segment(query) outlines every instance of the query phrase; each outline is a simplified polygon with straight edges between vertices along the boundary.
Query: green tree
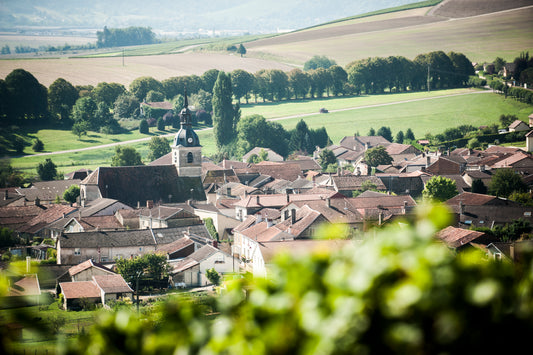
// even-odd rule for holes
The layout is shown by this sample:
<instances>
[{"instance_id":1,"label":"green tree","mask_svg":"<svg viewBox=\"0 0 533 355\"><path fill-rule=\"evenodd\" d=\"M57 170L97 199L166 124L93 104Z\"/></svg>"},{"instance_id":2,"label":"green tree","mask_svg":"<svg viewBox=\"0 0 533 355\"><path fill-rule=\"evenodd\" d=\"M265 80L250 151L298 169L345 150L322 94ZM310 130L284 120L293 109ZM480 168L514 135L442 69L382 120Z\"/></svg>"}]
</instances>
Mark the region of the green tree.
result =
<instances>
[{"instance_id":1,"label":"green tree","mask_svg":"<svg viewBox=\"0 0 533 355\"><path fill-rule=\"evenodd\" d=\"M207 278L213 285L218 286L220 283L220 274L213 268L206 270L206 276Z\"/></svg>"},{"instance_id":2,"label":"green tree","mask_svg":"<svg viewBox=\"0 0 533 355\"><path fill-rule=\"evenodd\" d=\"M310 89L310 80L308 74L302 71L301 69L296 68L289 71L288 76L289 86L293 94L296 99L300 98L304 99Z\"/></svg>"},{"instance_id":3,"label":"green tree","mask_svg":"<svg viewBox=\"0 0 533 355\"><path fill-rule=\"evenodd\" d=\"M20 170L14 169L11 164L9 159L0 159L0 187L4 188L7 187L21 187L25 180L24 176Z\"/></svg>"},{"instance_id":4,"label":"green tree","mask_svg":"<svg viewBox=\"0 0 533 355\"><path fill-rule=\"evenodd\" d=\"M132 147L125 147L117 146L115 149L115 155L111 159L111 166L132 166L143 165L140 154Z\"/></svg>"},{"instance_id":5,"label":"green tree","mask_svg":"<svg viewBox=\"0 0 533 355\"><path fill-rule=\"evenodd\" d=\"M473 193L486 194L488 190L487 188L481 179L475 179L472 181L471 192Z\"/></svg>"},{"instance_id":6,"label":"green tree","mask_svg":"<svg viewBox=\"0 0 533 355\"><path fill-rule=\"evenodd\" d=\"M89 124L89 128L96 131L100 128L99 123L95 121L95 116L97 109L97 104L91 97L87 96L78 99L73 107L71 116L75 124L76 123L81 122L85 122Z\"/></svg>"},{"instance_id":7,"label":"green tree","mask_svg":"<svg viewBox=\"0 0 533 355\"><path fill-rule=\"evenodd\" d=\"M44 162L39 163L37 167L37 172L39 176L39 178L43 181L49 181L54 179L57 175L57 168L50 158L46 158Z\"/></svg>"},{"instance_id":8,"label":"green tree","mask_svg":"<svg viewBox=\"0 0 533 355\"><path fill-rule=\"evenodd\" d=\"M44 150L44 143L38 138L36 138L33 143L32 148L32 150L36 152L40 152Z\"/></svg>"},{"instance_id":9,"label":"green tree","mask_svg":"<svg viewBox=\"0 0 533 355\"><path fill-rule=\"evenodd\" d=\"M84 121L78 121L80 122L75 122L72 127L71 132L77 136L78 136L78 139L81 139L81 136L86 135L90 128L90 126L88 122Z\"/></svg>"},{"instance_id":10,"label":"green tree","mask_svg":"<svg viewBox=\"0 0 533 355\"><path fill-rule=\"evenodd\" d=\"M377 136L380 136L391 142L393 141L392 135L390 127L387 127L383 126L379 128L377 132Z\"/></svg>"},{"instance_id":11,"label":"green tree","mask_svg":"<svg viewBox=\"0 0 533 355\"><path fill-rule=\"evenodd\" d=\"M150 152L148 156L149 161L150 160L154 160L159 158L169 153L170 153L171 149L168 140L163 137L155 136L150 139L150 141L148 145Z\"/></svg>"},{"instance_id":12,"label":"green tree","mask_svg":"<svg viewBox=\"0 0 533 355\"><path fill-rule=\"evenodd\" d=\"M218 77L219 71L218 69L210 69L203 73L200 78L201 80L201 88L208 93L212 93L213 91L214 85Z\"/></svg>"},{"instance_id":13,"label":"green tree","mask_svg":"<svg viewBox=\"0 0 533 355\"><path fill-rule=\"evenodd\" d=\"M233 94L238 102L240 102L240 99L244 97L247 104L249 99L249 94L253 87L254 79L253 75L241 69L236 69L230 73Z\"/></svg>"},{"instance_id":14,"label":"green tree","mask_svg":"<svg viewBox=\"0 0 533 355\"><path fill-rule=\"evenodd\" d=\"M146 119L142 119L140 122L139 127L139 132L143 134L149 134L149 127L147 122Z\"/></svg>"},{"instance_id":15,"label":"green tree","mask_svg":"<svg viewBox=\"0 0 533 355\"><path fill-rule=\"evenodd\" d=\"M508 128L510 124L511 124L516 120L518 120L518 117L514 115L510 114L506 115L507 114L501 114L499 118L499 121L501 125L501 128Z\"/></svg>"},{"instance_id":16,"label":"green tree","mask_svg":"<svg viewBox=\"0 0 533 355\"><path fill-rule=\"evenodd\" d=\"M135 96L138 101L141 102L145 99L149 91L154 90L154 91L163 92L163 87L162 83L152 77L145 76L143 77L139 77L132 81L129 87L129 92L134 96Z\"/></svg>"},{"instance_id":17,"label":"green tree","mask_svg":"<svg viewBox=\"0 0 533 355\"><path fill-rule=\"evenodd\" d=\"M165 129L165 122L162 117L161 117L157 119L157 129L161 131L164 131Z\"/></svg>"},{"instance_id":18,"label":"green tree","mask_svg":"<svg viewBox=\"0 0 533 355\"><path fill-rule=\"evenodd\" d=\"M243 154L255 147L269 148L273 150L284 157L288 155L288 134L280 123L267 121L263 116L257 115L252 115L243 118L237 125L238 137L238 146L241 147Z\"/></svg>"},{"instance_id":19,"label":"green tree","mask_svg":"<svg viewBox=\"0 0 533 355\"><path fill-rule=\"evenodd\" d=\"M48 90L30 73L23 69L15 69L5 77L5 83L8 93L9 109L8 116L14 121L28 119L39 119L46 118L48 114Z\"/></svg>"},{"instance_id":20,"label":"green tree","mask_svg":"<svg viewBox=\"0 0 533 355\"><path fill-rule=\"evenodd\" d=\"M504 67L506 63L506 62L503 58L499 57L496 57L493 63L494 65L495 73L499 73Z\"/></svg>"},{"instance_id":21,"label":"green tree","mask_svg":"<svg viewBox=\"0 0 533 355\"><path fill-rule=\"evenodd\" d=\"M434 176L428 180L424 189L422 193L424 198L434 201L441 202L445 201L457 195L458 193L455 181L445 177L441 176Z\"/></svg>"},{"instance_id":22,"label":"green tree","mask_svg":"<svg viewBox=\"0 0 533 355\"><path fill-rule=\"evenodd\" d=\"M506 198L514 192L523 192L527 191L527 186L522 179L520 175L513 170L509 168L503 169L497 169L493 174L489 186L488 192L492 195L501 197Z\"/></svg>"},{"instance_id":23,"label":"green tree","mask_svg":"<svg viewBox=\"0 0 533 355\"><path fill-rule=\"evenodd\" d=\"M321 166L323 171L326 171L328 167L332 165L337 164L337 161L335 155L332 150L326 149L324 149L320 151L318 161L317 161L320 166Z\"/></svg>"},{"instance_id":24,"label":"green tree","mask_svg":"<svg viewBox=\"0 0 533 355\"><path fill-rule=\"evenodd\" d=\"M63 195L63 199L67 202L72 205L74 203L75 203L80 195L80 187L77 185L72 185L64 191Z\"/></svg>"},{"instance_id":25,"label":"green tree","mask_svg":"<svg viewBox=\"0 0 533 355\"><path fill-rule=\"evenodd\" d=\"M413 131L412 132L411 128L408 128L405 134L405 140L414 141L415 139L415 137Z\"/></svg>"},{"instance_id":26,"label":"green tree","mask_svg":"<svg viewBox=\"0 0 533 355\"><path fill-rule=\"evenodd\" d=\"M242 45L244 44L240 44L237 50L237 52L242 58L246 53L246 48Z\"/></svg>"},{"instance_id":27,"label":"green tree","mask_svg":"<svg viewBox=\"0 0 533 355\"><path fill-rule=\"evenodd\" d=\"M365 151L365 160L368 165L372 167L375 167L379 165L387 165L391 164L393 160L386 150L384 146L376 146Z\"/></svg>"},{"instance_id":28,"label":"green tree","mask_svg":"<svg viewBox=\"0 0 533 355\"><path fill-rule=\"evenodd\" d=\"M51 114L56 116L62 121L68 119L71 111L79 96L78 90L69 82L62 78L58 78L52 83L48 89L48 105Z\"/></svg>"},{"instance_id":29,"label":"green tree","mask_svg":"<svg viewBox=\"0 0 533 355\"><path fill-rule=\"evenodd\" d=\"M109 107L113 106L118 97L126 92L126 88L121 84L113 82L111 83L104 82L100 82L92 91L92 95L94 99L97 103L103 102Z\"/></svg>"},{"instance_id":30,"label":"green tree","mask_svg":"<svg viewBox=\"0 0 533 355\"><path fill-rule=\"evenodd\" d=\"M404 141L404 134L402 130L400 130L396 135L394 142L395 141L397 143L402 144Z\"/></svg>"},{"instance_id":31,"label":"green tree","mask_svg":"<svg viewBox=\"0 0 533 355\"><path fill-rule=\"evenodd\" d=\"M373 130L375 129L371 127L367 135L370 136L375 136L376 134L375 130Z\"/></svg>"},{"instance_id":32,"label":"green tree","mask_svg":"<svg viewBox=\"0 0 533 355\"><path fill-rule=\"evenodd\" d=\"M146 97L146 101L149 102L160 102L164 101L165 95L159 91L151 90L147 93Z\"/></svg>"},{"instance_id":33,"label":"green tree","mask_svg":"<svg viewBox=\"0 0 533 355\"><path fill-rule=\"evenodd\" d=\"M304 67L303 70L306 71L314 70L320 68L327 69L337 63L334 60L330 59L325 56L316 55L304 63Z\"/></svg>"},{"instance_id":34,"label":"green tree","mask_svg":"<svg viewBox=\"0 0 533 355\"><path fill-rule=\"evenodd\" d=\"M310 81L310 92L313 97L318 97L318 98L322 97L324 93L328 88L332 82L330 74L326 69L322 68L317 68L309 71Z\"/></svg>"},{"instance_id":35,"label":"green tree","mask_svg":"<svg viewBox=\"0 0 533 355\"><path fill-rule=\"evenodd\" d=\"M337 96L344 93L344 88L347 81L348 75L346 71L342 67L338 65L333 65L327 69L331 82L330 87L332 91L333 95Z\"/></svg>"},{"instance_id":36,"label":"green tree","mask_svg":"<svg viewBox=\"0 0 533 355\"><path fill-rule=\"evenodd\" d=\"M297 124L295 129L290 133L289 150L293 152L296 151L300 151L309 154L313 152L315 148L314 143L311 138L310 131L305 121L302 118Z\"/></svg>"},{"instance_id":37,"label":"green tree","mask_svg":"<svg viewBox=\"0 0 533 355\"><path fill-rule=\"evenodd\" d=\"M163 280L168 275L169 267L167 260L166 255L160 254L149 253L142 256L135 256L137 257L127 259L123 258L119 258L115 259L117 272L123 277L125 281L133 285L140 276L142 279L150 278L157 281Z\"/></svg>"},{"instance_id":38,"label":"green tree","mask_svg":"<svg viewBox=\"0 0 533 355\"><path fill-rule=\"evenodd\" d=\"M122 118L129 118L138 116L140 102L136 97L128 93L124 93L119 96L116 100L114 104L114 114L117 119Z\"/></svg>"},{"instance_id":39,"label":"green tree","mask_svg":"<svg viewBox=\"0 0 533 355\"><path fill-rule=\"evenodd\" d=\"M213 89L212 108L213 106L213 127L215 139L217 147L221 147L230 143L235 136L234 125L234 109L232 103L232 86L230 77L224 72L220 71L216 82Z\"/></svg>"}]
</instances>

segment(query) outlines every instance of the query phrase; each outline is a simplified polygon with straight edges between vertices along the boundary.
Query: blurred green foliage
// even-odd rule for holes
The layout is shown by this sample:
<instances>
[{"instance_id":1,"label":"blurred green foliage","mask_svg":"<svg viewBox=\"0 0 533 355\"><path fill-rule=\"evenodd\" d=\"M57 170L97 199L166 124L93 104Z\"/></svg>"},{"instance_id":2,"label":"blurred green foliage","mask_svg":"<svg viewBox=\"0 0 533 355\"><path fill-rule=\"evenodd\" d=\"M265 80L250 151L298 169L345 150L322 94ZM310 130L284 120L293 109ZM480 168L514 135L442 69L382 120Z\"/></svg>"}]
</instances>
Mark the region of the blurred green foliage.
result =
<instances>
[{"instance_id":1,"label":"blurred green foliage","mask_svg":"<svg viewBox=\"0 0 533 355\"><path fill-rule=\"evenodd\" d=\"M351 243L337 251L321 250L309 255L278 255L266 279L244 277L226 281L221 296L199 300L191 296L172 298L157 305L158 309L150 314L138 315L131 311L105 312L92 328L67 350L71 354L115 354L132 353L155 354L408 354L504 353L527 346L533 326L533 264L529 254L524 254L518 263L495 261L477 252L455 253L433 238L435 232L449 223L449 212L441 205L425 205L419 207L419 220L413 225L402 223L378 231L361 243Z\"/></svg>"}]
</instances>

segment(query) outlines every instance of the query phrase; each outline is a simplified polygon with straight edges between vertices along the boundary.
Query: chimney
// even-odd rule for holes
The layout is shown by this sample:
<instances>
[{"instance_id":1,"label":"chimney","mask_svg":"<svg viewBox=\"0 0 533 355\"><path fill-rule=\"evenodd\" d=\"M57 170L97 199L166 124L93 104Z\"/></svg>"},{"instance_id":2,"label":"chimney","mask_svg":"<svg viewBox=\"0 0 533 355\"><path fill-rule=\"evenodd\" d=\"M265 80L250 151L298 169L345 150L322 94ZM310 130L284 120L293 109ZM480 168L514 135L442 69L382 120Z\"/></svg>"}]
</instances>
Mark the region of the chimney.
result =
<instances>
[{"instance_id":1,"label":"chimney","mask_svg":"<svg viewBox=\"0 0 533 355\"><path fill-rule=\"evenodd\" d=\"M37 196L34 201L35 206L39 206L41 205L40 202L40 200Z\"/></svg>"},{"instance_id":2,"label":"chimney","mask_svg":"<svg viewBox=\"0 0 533 355\"><path fill-rule=\"evenodd\" d=\"M218 241L217 240L213 240L212 245L214 246L212 247L218 248Z\"/></svg>"},{"instance_id":3,"label":"chimney","mask_svg":"<svg viewBox=\"0 0 533 355\"><path fill-rule=\"evenodd\" d=\"M431 162L430 156L428 154L426 157L426 169L430 166Z\"/></svg>"},{"instance_id":4,"label":"chimney","mask_svg":"<svg viewBox=\"0 0 533 355\"><path fill-rule=\"evenodd\" d=\"M257 205L260 205L260 199L259 195L256 195L256 201Z\"/></svg>"},{"instance_id":5,"label":"chimney","mask_svg":"<svg viewBox=\"0 0 533 355\"><path fill-rule=\"evenodd\" d=\"M382 223L383 214L380 210L379 214L378 225L381 225Z\"/></svg>"},{"instance_id":6,"label":"chimney","mask_svg":"<svg viewBox=\"0 0 533 355\"><path fill-rule=\"evenodd\" d=\"M137 204L137 209L140 209L140 201L138 201Z\"/></svg>"},{"instance_id":7,"label":"chimney","mask_svg":"<svg viewBox=\"0 0 533 355\"><path fill-rule=\"evenodd\" d=\"M290 198L288 193L286 189L287 194L286 192L286 202L289 203L290 202Z\"/></svg>"},{"instance_id":8,"label":"chimney","mask_svg":"<svg viewBox=\"0 0 533 355\"><path fill-rule=\"evenodd\" d=\"M154 203L153 200L147 200L146 203L146 207L150 209L152 209L154 207Z\"/></svg>"},{"instance_id":9,"label":"chimney","mask_svg":"<svg viewBox=\"0 0 533 355\"><path fill-rule=\"evenodd\" d=\"M326 199L326 204L329 209L331 206L331 199L332 198L328 197Z\"/></svg>"},{"instance_id":10,"label":"chimney","mask_svg":"<svg viewBox=\"0 0 533 355\"><path fill-rule=\"evenodd\" d=\"M226 194L227 196L231 196L231 189L232 188L228 187L226 189Z\"/></svg>"},{"instance_id":11,"label":"chimney","mask_svg":"<svg viewBox=\"0 0 533 355\"><path fill-rule=\"evenodd\" d=\"M296 222L296 211L297 210L293 209L291 211L291 224L295 224Z\"/></svg>"},{"instance_id":12,"label":"chimney","mask_svg":"<svg viewBox=\"0 0 533 355\"><path fill-rule=\"evenodd\" d=\"M463 202L461 201L459 203L459 207L460 213L462 216L465 212L465 206Z\"/></svg>"},{"instance_id":13,"label":"chimney","mask_svg":"<svg viewBox=\"0 0 533 355\"><path fill-rule=\"evenodd\" d=\"M404 201L403 206L403 214L406 214L407 209L408 205L408 202L406 201Z\"/></svg>"},{"instance_id":14,"label":"chimney","mask_svg":"<svg viewBox=\"0 0 533 355\"><path fill-rule=\"evenodd\" d=\"M8 198L8 192L7 188L4 192L4 200L7 200Z\"/></svg>"}]
</instances>

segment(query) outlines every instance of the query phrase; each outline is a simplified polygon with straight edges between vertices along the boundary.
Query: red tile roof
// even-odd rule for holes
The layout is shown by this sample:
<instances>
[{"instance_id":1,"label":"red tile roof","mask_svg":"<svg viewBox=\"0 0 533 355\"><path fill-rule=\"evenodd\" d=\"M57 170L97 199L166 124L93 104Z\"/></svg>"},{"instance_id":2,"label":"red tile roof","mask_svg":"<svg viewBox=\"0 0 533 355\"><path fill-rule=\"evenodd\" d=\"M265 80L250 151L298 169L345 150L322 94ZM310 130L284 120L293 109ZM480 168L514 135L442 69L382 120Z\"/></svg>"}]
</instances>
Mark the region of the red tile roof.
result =
<instances>
[{"instance_id":1,"label":"red tile roof","mask_svg":"<svg viewBox=\"0 0 533 355\"><path fill-rule=\"evenodd\" d=\"M472 241L486 234L476 231L458 228L450 226L436 233L436 237L442 241L450 247L455 248L459 247Z\"/></svg>"},{"instance_id":2,"label":"red tile roof","mask_svg":"<svg viewBox=\"0 0 533 355\"><path fill-rule=\"evenodd\" d=\"M101 292L97 285L92 281L80 281L76 282L68 282L58 283L61 289L61 293L64 295L65 299L92 298L100 298Z\"/></svg>"},{"instance_id":3,"label":"red tile roof","mask_svg":"<svg viewBox=\"0 0 533 355\"><path fill-rule=\"evenodd\" d=\"M133 291L120 274L114 274L112 275L94 275L93 279L97 286L105 293L132 293Z\"/></svg>"},{"instance_id":4,"label":"red tile roof","mask_svg":"<svg viewBox=\"0 0 533 355\"><path fill-rule=\"evenodd\" d=\"M8 296L25 296L40 295L41 293L38 278L36 274L25 275L25 276L19 280L13 283L8 292Z\"/></svg>"}]
</instances>

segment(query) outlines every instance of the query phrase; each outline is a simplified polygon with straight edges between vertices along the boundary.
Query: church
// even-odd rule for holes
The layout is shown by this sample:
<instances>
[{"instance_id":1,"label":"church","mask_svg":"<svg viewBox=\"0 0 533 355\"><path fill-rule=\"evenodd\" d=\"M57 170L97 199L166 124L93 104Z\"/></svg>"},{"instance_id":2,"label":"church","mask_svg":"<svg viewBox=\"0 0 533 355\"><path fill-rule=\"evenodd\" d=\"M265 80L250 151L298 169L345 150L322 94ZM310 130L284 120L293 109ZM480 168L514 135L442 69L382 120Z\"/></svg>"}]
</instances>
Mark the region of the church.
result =
<instances>
[{"instance_id":1,"label":"church","mask_svg":"<svg viewBox=\"0 0 533 355\"><path fill-rule=\"evenodd\" d=\"M180 128L174 138L171 149L172 164L165 165L124 166L120 167L99 167L80 183L80 198L82 206L89 205L92 201L102 198L114 199L132 207L144 206L150 203L182 203L188 200L205 201L206 198L201 179L202 165L202 158L200 141L196 133L192 128L191 113L188 107L187 95L185 95L185 104L180 113Z\"/></svg>"}]
</instances>

